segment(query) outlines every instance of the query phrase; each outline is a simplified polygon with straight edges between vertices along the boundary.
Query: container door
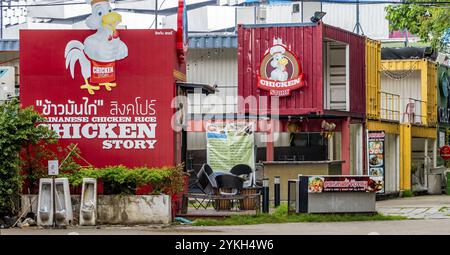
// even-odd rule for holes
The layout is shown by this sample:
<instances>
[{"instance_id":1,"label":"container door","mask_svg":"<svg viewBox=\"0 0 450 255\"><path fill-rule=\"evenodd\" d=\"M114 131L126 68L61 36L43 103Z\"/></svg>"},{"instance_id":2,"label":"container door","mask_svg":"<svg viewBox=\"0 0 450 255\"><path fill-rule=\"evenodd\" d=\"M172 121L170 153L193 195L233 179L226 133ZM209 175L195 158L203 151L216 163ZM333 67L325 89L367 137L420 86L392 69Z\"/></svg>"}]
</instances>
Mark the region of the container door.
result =
<instances>
[{"instance_id":1,"label":"container door","mask_svg":"<svg viewBox=\"0 0 450 255\"><path fill-rule=\"evenodd\" d=\"M350 173L353 175L362 175L363 173L363 134L362 136L363 131L362 124L350 124Z\"/></svg>"}]
</instances>

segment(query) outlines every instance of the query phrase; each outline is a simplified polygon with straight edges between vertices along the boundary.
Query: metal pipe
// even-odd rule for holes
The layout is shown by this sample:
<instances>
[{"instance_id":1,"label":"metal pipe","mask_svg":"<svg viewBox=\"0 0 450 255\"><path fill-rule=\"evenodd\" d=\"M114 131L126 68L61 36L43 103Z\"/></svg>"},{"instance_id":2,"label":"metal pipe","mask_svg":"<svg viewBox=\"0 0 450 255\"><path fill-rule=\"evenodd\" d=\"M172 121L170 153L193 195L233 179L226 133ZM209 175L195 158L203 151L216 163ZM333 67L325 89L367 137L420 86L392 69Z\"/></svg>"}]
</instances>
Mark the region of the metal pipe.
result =
<instances>
[{"instance_id":1,"label":"metal pipe","mask_svg":"<svg viewBox=\"0 0 450 255\"><path fill-rule=\"evenodd\" d=\"M277 207L280 205L280 176L275 176L274 179L274 206Z\"/></svg>"},{"instance_id":2,"label":"metal pipe","mask_svg":"<svg viewBox=\"0 0 450 255\"><path fill-rule=\"evenodd\" d=\"M262 197L263 195L262 202L262 212L265 213L269 213L269 180L268 178L264 178L263 180Z\"/></svg>"},{"instance_id":3,"label":"metal pipe","mask_svg":"<svg viewBox=\"0 0 450 255\"><path fill-rule=\"evenodd\" d=\"M155 0L155 29L157 29L158 25L158 0Z\"/></svg>"}]
</instances>

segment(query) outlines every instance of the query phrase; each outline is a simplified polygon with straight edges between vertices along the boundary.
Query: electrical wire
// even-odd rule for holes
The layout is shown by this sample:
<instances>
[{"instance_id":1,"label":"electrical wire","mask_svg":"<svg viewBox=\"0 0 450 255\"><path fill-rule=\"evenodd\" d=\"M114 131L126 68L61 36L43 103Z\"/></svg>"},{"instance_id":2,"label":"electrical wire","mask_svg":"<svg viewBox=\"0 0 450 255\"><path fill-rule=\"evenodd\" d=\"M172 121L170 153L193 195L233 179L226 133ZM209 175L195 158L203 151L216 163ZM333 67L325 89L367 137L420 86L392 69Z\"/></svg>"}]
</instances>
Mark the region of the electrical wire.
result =
<instances>
[{"instance_id":1,"label":"electrical wire","mask_svg":"<svg viewBox=\"0 0 450 255\"><path fill-rule=\"evenodd\" d=\"M15 4L12 2L7 3L9 4L3 4L3 1L0 0L0 8L23 7L48 7L59 6L72 5L76 5L87 4L86 1L80 2L68 2L64 1L55 3L51 3L33 4ZM117 0L115 1L110 2L113 3L127 3L140 2L147 1L145 0Z\"/></svg>"},{"instance_id":2,"label":"electrical wire","mask_svg":"<svg viewBox=\"0 0 450 255\"><path fill-rule=\"evenodd\" d=\"M161 9L162 6L165 2L165 0L163 0L159 7L155 10L155 12ZM149 28L150 30L154 24L156 20L156 14L155 17L152 23Z\"/></svg>"}]
</instances>

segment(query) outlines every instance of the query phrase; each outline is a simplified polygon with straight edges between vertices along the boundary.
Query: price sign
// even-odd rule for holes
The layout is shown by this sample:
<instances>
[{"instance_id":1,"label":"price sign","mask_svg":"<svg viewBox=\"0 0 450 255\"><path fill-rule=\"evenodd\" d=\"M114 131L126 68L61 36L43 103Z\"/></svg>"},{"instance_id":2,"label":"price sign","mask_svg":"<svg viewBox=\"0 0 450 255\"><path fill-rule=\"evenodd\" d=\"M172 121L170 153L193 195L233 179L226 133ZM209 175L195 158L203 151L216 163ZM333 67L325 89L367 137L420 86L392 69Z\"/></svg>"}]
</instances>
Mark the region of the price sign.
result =
<instances>
[{"instance_id":1,"label":"price sign","mask_svg":"<svg viewBox=\"0 0 450 255\"><path fill-rule=\"evenodd\" d=\"M441 158L445 160L449 160L450 158L450 146L446 145L445 145L440 148L440 154Z\"/></svg>"},{"instance_id":2,"label":"price sign","mask_svg":"<svg viewBox=\"0 0 450 255\"><path fill-rule=\"evenodd\" d=\"M48 175L57 175L59 174L58 161L59 160L49 160L48 163Z\"/></svg>"}]
</instances>

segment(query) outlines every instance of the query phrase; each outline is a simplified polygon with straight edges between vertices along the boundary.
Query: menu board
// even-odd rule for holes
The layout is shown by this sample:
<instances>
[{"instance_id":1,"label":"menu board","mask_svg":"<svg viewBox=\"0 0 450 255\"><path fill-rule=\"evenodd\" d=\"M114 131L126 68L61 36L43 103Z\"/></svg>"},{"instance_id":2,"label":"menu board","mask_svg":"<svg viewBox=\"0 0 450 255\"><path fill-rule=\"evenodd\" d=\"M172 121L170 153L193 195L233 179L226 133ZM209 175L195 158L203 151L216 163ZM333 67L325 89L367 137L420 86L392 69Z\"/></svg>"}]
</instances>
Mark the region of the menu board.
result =
<instances>
[{"instance_id":1,"label":"menu board","mask_svg":"<svg viewBox=\"0 0 450 255\"><path fill-rule=\"evenodd\" d=\"M254 127L253 123L208 123L206 127L207 151L207 162L214 171L222 171L227 172L234 166L238 164L248 164L253 170L255 166L254 139Z\"/></svg>"},{"instance_id":2,"label":"menu board","mask_svg":"<svg viewBox=\"0 0 450 255\"><path fill-rule=\"evenodd\" d=\"M374 180L384 183L385 177L385 131L369 131L368 134L368 175ZM384 193L384 184L382 189L376 192L378 193Z\"/></svg>"},{"instance_id":3,"label":"menu board","mask_svg":"<svg viewBox=\"0 0 450 255\"><path fill-rule=\"evenodd\" d=\"M382 181L375 179L378 177L366 176L310 176L308 179L308 192L311 193L334 192L379 192L384 186Z\"/></svg>"}]
</instances>

